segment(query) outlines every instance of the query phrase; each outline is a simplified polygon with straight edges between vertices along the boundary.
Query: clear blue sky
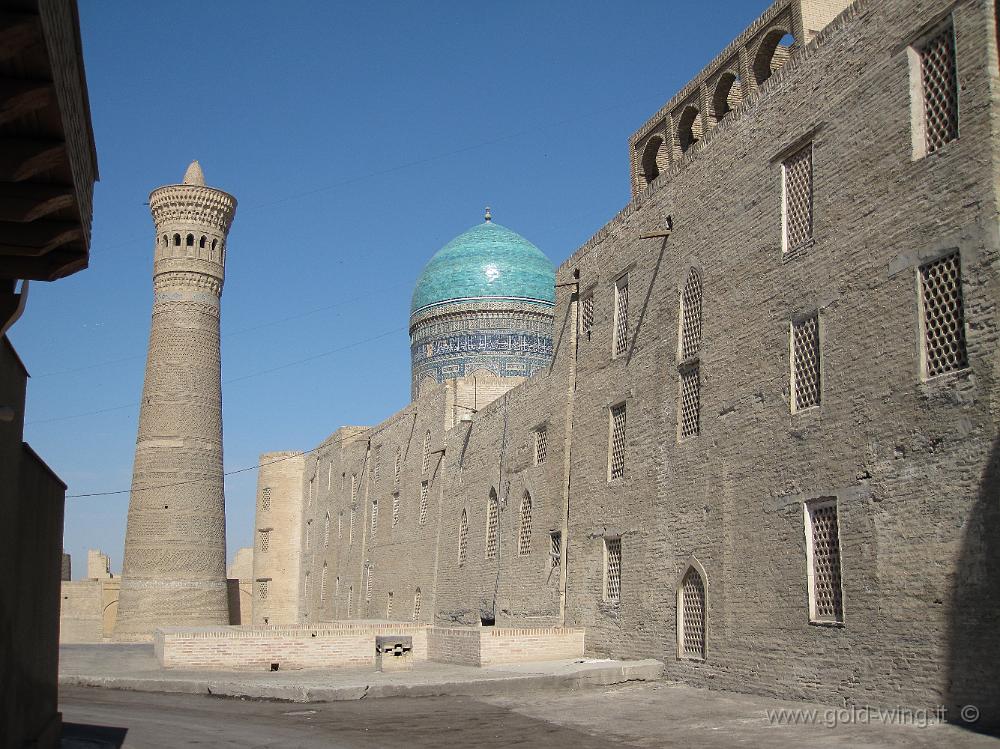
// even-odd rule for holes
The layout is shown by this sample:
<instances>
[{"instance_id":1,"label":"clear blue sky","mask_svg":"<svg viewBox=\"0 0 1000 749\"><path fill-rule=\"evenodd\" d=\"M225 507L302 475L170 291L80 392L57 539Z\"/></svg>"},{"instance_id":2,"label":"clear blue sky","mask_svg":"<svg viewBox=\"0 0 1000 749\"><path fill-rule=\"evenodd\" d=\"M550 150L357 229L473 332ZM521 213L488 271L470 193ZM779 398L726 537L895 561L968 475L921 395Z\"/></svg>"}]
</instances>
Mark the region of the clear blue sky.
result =
<instances>
[{"instance_id":1,"label":"clear blue sky","mask_svg":"<svg viewBox=\"0 0 1000 749\"><path fill-rule=\"evenodd\" d=\"M201 160L208 183L234 194L240 202L229 243L222 329L225 470L254 465L263 451L311 448L342 424L375 424L409 402L408 308L412 287L425 261L448 240L480 221L488 203L496 220L529 238L559 265L629 200L627 137L768 6L766 0L718 0L710 3L472 2L139 2L79 0L84 51L101 176L96 188L91 268L63 281L33 285L25 315L9 335L33 376L29 383L26 438L69 484L69 494L129 489L151 307L152 223L145 202L153 187L178 182L191 159ZM102 548L120 571L128 495L66 500L65 548L73 554L75 578L85 574L86 548ZM255 472L226 479L229 553L251 543Z\"/></svg>"}]
</instances>

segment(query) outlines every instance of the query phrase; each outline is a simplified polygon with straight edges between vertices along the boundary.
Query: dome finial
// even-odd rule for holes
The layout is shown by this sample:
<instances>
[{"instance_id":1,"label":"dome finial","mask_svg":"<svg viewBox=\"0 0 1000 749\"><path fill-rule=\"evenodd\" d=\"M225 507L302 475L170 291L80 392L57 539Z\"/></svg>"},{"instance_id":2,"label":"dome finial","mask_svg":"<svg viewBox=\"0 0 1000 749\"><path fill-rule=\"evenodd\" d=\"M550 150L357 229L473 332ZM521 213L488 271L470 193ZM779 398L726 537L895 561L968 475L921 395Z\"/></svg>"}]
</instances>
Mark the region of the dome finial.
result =
<instances>
[{"instance_id":1,"label":"dome finial","mask_svg":"<svg viewBox=\"0 0 1000 749\"><path fill-rule=\"evenodd\" d=\"M485 221L486 223L490 223L492 218L490 206L486 206L485 211Z\"/></svg>"},{"instance_id":2,"label":"dome finial","mask_svg":"<svg viewBox=\"0 0 1000 749\"><path fill-rule=\"evenodd\" d=\"M190 185L205 186L205 178L201 167L198 161L194 159L188 167L184 175L183 184Z\"/></svg>"}]
</instances>

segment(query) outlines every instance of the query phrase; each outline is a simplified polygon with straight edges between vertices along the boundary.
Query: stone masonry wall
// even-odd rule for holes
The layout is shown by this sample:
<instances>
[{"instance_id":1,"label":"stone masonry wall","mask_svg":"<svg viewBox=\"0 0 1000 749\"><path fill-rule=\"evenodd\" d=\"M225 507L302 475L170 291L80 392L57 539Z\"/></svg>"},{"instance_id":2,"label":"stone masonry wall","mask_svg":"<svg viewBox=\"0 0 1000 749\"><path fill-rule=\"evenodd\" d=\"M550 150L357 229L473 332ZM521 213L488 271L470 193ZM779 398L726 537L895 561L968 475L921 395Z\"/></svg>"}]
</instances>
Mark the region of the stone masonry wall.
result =
<instances>
[{"instance_id":1,"label":"stone masonry wall","mask_svg":"<svg viewBox=\"0 0 1000 749\"><path fill-rule=\"evenodd\" d=\"M548 532L562 528L566 626L585 628L590 653L664 659L668 676L698 684L841 703L920 706L976 704L986 725L1000 722L998 587L1000 453L997 400L1000 242L997 205L998 70L995 7L985 0L857 0L684 152L558 270L554 366L457 422L448 388L428 388L409 406L371 430L339 431L305 459L300 491L311 540L303 554L301 618L308 621L364 617L405 618L421 590L419 620L444 625L492 619L504 627L561 623L559 575L552 571ZM914 157L911 46L950 17L954 22L960 90L960 137L929 156ZM937 378L923 377L918 266L957 249L960 253L969 367ZM803 502L822 497L837 499L844 616L838 627L810 623ZM679 298L692 267L700 273L703 288L699 434L679 440ZM783 250L783 161L812 142L812 237L793 253ZM794 319L819 314L820 405L796 412L790 405L790 328ZM678 646L677 587L692 568L701 574L705 592L705 658L681 657ZM624 476L610 481L611 406L626 404ZM612 357L615 288L627 273L629 298L626 351ZM607 539L621 542L621 599L607 595ZM530 551L518 557L519 509L525 490L533 497ZM491 488L498 497L499 554L487 558L487 511ZM593 298L593 328L577 336L577 278L581 298ZM532 431L547 429L547 460L534 466ZM468 519L467 552L459 565L461 511ZM420 523L421 484L427 481L427 511ZM674 218L669 238L643 236L663 234L667 214ZM322 533L329 511L333 533Z\"/></svg>"}]
</instances>

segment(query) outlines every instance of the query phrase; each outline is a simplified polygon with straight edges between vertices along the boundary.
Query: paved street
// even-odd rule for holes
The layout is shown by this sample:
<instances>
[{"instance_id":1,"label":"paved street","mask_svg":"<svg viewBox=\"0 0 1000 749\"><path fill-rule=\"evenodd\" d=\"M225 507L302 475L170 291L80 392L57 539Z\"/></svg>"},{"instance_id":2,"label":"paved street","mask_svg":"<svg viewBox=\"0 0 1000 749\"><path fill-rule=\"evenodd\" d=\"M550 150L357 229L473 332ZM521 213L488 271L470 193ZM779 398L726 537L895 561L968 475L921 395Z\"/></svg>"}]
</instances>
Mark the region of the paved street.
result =
<instances>
[{"instance_id":1,"label":"paved street","mask_svg":"<svg viewBox=\"0 0 1000 749\"><path fill-rule=\"evenodd\" d=\"M892 725L879 721L831 726L838 716L825 707L694 688L662 682L573 690L530 691L495 697L459 697L388 698L309 704L241 700L192 695L141 693L81 687L62 687L60 707L67 726L64 747L120 746L153 749L194 746L227 747L337 748L474 746L479 747L536 747L578 749L629 747L800 747L865 749L871 747L980 749L1000 749L1000 740L973 733L952 725ZM817 722L807 725L776 725L768 719L768 710L818 709Z\"/></svg>"}]
</instances>

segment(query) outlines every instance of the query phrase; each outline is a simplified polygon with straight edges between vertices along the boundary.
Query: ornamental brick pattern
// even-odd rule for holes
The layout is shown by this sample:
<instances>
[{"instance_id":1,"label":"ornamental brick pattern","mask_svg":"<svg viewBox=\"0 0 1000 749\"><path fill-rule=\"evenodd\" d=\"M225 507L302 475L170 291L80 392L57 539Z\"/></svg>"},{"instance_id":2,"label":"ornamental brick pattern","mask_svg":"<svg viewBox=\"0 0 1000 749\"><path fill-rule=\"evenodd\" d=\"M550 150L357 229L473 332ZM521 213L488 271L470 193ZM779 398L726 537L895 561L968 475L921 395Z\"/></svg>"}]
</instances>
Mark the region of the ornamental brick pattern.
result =
<instances>
[{"instance_id":1,"label":"ornamental brick pattern","mask_svg":"<svg viewBox=\"0 0 1000 749\"><path fill-rule=\"evenodd\" d=\"M236 208L236 199L223 191L205 186L200 166L195 162L188 168L183 184L160 187L150 195L150 206L156 229L153 284L154 302L128 516L122 583L114 638L127 641L148 640L159 626L229 624L226 586L219 323L228 233Z\"/></svg>"}]
</instances>

